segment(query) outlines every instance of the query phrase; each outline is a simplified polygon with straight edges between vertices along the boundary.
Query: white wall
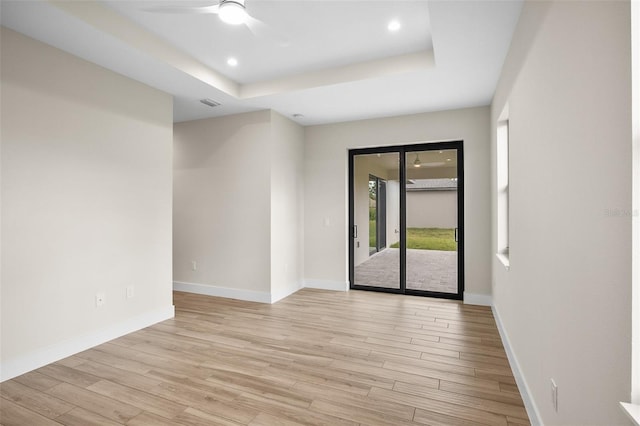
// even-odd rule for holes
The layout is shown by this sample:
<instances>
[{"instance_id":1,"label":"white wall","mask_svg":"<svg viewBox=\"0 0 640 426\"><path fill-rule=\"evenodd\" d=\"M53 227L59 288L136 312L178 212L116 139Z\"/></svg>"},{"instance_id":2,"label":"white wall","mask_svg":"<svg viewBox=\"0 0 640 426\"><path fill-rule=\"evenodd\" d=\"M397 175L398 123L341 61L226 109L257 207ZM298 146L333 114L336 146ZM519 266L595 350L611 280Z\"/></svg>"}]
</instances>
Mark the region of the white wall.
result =
<instances>
[{"instance_id":1,"label":"white wall","mask_svg":"<svg viewBox=\"0 0 640 426\"><path fill-rule=\"evenodd\" d=\"M304 132L302 127L278 114L271 111L272 139L271 164L271 285L272 301L288 295L302 287L303 283L304 259L304 176L303 172L304 154Z\"/></svg>"},{"instance_id":2,"label":"white wall","mask_svg":"<svg viewBox=\"0 0 640 426\"><path fill-rule=\"evenodd\" d=\"M388 247L398 242L400 237L400 186L397 174L394 172L389 174L386 186L386 213L387 217L386 230L386 242Z\"/></svg>"},{"instance_id":3,"label":"white wall","mask_svg":"<svg viewBox=\"0 0 640 426\"><path fill-rule=\"evenodd\" d=\"M457 191L408 191L406 201L407 223L407 227L430 228L457 228Z\"/></svg>"},{"instance_id":4,"label":"white wall","mask_svg":"<svg viewBox=\"0 0 640 426\"><path fill-rule=\"evenodd\" d=\"M271 115L269 110L217 118L175 123L174 130L174 239L173 259L174 281L184 283L248 291L247 296L262 297L269 299L271 270L271 242L270 238L271 220ZM196 271L191 265L196 262Z\"/></svg>"},{"instance_id":5,"label":"white wall","mask_svg":"<svg viewBox=\"0 0 640 426\"><path fill-rule=\"evenodd\" d=\"M301 127L270 110L215 118L176 123L174 129L174 285L175 289L264 302L272 302L298 289L302 284L303 268L303 189L302 170L303 148Z\"/></svg>"},{"instance_id":6,"label":"white wall","mask_svg":"<svg viewBox=\"0 0 640 426\"><path fill-rule=\"evenodd\" d=\"M490 252L491 244L489 227L490 219L490 150L489 107L466 109L307 127L305 131L305 279L337 288L348 281L348 149L354 148L452 140L464 140L465 170L465 201L466 251L465 255L466 281L466 292L486 295L490 294Z\"/></svg>"},{"instance_id":7,"label":"white wall","mask_svg":"<svg viewBox=\"0 0 640 426\"><path fill-rule=\"evenodd\" d=\"M170 96L6 29L2 29L1 39L2 191L1 287L2 297L2 379L6 379L173 315L171 284L171 209L172 101ZM98 309L94 304L97 292L105 293L107 303ZM135 297L127 299L125 289L134 285Z\"/></svg>"},{"instance_id":8,"label":"white wall","mask_svg":"<svg viewBox=\"0 0 640 426\"><path fill-rule=\"evenodd\" d=\"M530 416L547 425L614 425L628 424L618 405L618 401L628 401L630 393L631 291L631 83L629 2L558 2L526 2L507 58L492 107L492 159L495 167L496 121L508 103L510 134L510 271L506 270L497 259L493 259L493 294L496 314L502 325L526 397L530 397ZM558 384L558 412L553 410L550 394L550 378ZM496 229L495 208L492 227ZM493 252L497 248L493 235ZM495 205L495 188L492 197Z\"/></svg>"}]
</instances>

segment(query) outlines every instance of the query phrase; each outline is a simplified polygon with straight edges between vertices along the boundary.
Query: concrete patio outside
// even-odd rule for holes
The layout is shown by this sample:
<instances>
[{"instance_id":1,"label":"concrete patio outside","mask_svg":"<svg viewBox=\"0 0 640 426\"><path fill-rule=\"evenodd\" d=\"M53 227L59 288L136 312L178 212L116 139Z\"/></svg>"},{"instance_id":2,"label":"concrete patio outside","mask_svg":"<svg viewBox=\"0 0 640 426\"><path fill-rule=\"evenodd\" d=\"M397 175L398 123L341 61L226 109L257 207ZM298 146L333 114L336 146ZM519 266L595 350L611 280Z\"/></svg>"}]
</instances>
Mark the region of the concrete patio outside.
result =
<instances>
[{"instance_id":1,"label":"concrete patio outside","mask_svg":"<svg viewBox=\"0 0 640 426\"><path fill-rule=\"evenodd\" d=\"M406 289L450 293L457 293L457 251L446 251L407 249L407 280ZM394 248L387 248L371 256L367 261L355 267L355 285L391 288L400 289L400 249Z\"/></svg>"}]
</instances>

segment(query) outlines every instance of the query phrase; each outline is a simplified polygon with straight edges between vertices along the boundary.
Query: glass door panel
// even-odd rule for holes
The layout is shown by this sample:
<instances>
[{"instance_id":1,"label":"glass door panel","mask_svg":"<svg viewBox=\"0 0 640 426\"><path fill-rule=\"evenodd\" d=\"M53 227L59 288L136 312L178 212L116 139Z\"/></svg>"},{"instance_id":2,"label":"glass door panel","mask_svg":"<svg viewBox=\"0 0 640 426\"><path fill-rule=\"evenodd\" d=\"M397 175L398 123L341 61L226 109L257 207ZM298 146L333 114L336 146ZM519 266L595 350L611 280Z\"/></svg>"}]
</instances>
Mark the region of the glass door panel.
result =
<instances>
[{"instance_id":1,"label":"glass door panel","mask_svg":"<svg viewBox=\"0 0 640 426\"><path fill-rule=\"evenodd\" d=\"M349 242L349 276L351 288L454 299L462 299L464 288L464 197L463 141L454 141L389 147L356 149L349 152L349 224L351 231Z\"/></svg>"},{"instance_id":2,"label":"glass door panel","mask_svg":"<svg viewBox=\"0 0 640 426\"><path fill-rule=\"evenodd\" d=\"M351 240L354 272L352 284L356 286L392 289L400 289L400 250L399 246L400 232L400 201L399 152L389 153L363 154L353 156L352 182L353 224Z\"/></svg>"},{"instance_id":3,"label":"glass door panel","mask_svg":"<svg viewBox=\"0 0 640 426\"><path fill-rule=\"evenodd\" d=\"M406 232L406 290L436 293L457 294L459 290L458 283L458 187L457 149L431 150L406 152L405 162L406 166L405 196Z\"/></svg>"}]
</instances>

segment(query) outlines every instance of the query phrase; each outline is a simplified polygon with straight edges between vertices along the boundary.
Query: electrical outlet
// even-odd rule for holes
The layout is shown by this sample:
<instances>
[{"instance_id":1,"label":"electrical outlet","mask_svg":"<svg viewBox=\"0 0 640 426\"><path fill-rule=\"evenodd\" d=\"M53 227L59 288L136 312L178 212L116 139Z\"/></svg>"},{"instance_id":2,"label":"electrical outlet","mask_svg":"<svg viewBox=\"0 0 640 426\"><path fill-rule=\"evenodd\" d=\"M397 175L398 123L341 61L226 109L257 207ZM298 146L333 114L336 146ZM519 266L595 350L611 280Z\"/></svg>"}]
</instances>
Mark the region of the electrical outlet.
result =
<instances>
[{"instance_id":1,"label":"electrical outlet","mask_svg":"<svg viewBox=\"0 0 640 426\"><path fill-rule=\"evenodd\" d=\"M558 410L558 389L557 385L554 380L555 379L551 379L551 394L552 404L555 412L559 411Z\"/></svg>"},{"instance_id":2,"label":"electrical outlet","mask_svg":"<svg viewBox=\"0 0 640 426\"><path fill-rule=\"evenodd\" d=\"M196 271L197 269L197 262L194 260L192 260L191 263L191 267L192 271Z\"/></svg>"},{"instance_id":3,"label":"electrical outlet","mask_svg":"<svg viewBox=\"0 0 640 426\"><path fill-rule=\"evenodd\" d=\"M106 298L104 293L97 293L95 297L95 301L96 307L100 307L104 305L106 302Z\"/></svg>"},{"instance_id":4,"label":"electrical outlet","mask_svg":"<svg viewBox=\"0 0 640 426\"><path fill-rule=\"evenodd\" d=\"M134 297L135 295L135 291L134 286L128 286L126 289L126 298L129 299Z\"/></svg>"}]
</instances>

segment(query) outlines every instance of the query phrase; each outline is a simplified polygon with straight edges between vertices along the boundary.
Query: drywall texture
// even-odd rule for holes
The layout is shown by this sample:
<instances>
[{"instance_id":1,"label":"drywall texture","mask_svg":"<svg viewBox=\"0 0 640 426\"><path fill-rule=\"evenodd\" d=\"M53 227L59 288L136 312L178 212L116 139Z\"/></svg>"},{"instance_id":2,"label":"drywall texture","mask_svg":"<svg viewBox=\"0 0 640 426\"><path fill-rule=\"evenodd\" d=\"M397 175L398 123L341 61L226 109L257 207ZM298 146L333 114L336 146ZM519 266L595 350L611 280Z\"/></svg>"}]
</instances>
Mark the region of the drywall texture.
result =
<instances>
[{"instance_id":1,"label":"drywall texture","mask_svg":"<svg viewBox=\"0 0 640 426\"><path fill-rule=\"evenodd\" d=\"M174 281L208 287L209 290L226 289L231 297L242 297L248 294L255 300L273 301L298 289L302 285L303 263L302 237L303 199L302 161L303 157L302 128L270 110L216 118L177 123L174 128Z\"/></svg>"},{"instance_id":2,"label":"drywall texture","mask_svg":"<svg viewBox=\"0 0 640 426\"><path fill-rule=\"evenodd\" d=\"M618 405L618 401L628 401L630 393L631 309L631 66L629 2L558 2L526 2L492 105L493 160L495 165L496 122L507 105L510 131L509 149L510 191L509 221L510 270L506 271L498 260L493 260L493 294L495 307L526 385L522 390L532 399L536 416L545 424L615 425L628 424ZM553 410L550 395L550 381L553 377L558 387L558 411Z\"/></svg>"},{"instance_id":3,"label":"drywall texture","mask_svg":"<svg viewBox=\"0 0 640 426\"><path fill-rule=\"evenodd\" d=\"M271 111L271 134L272 138L271 161L271 284L272 301L288 295L300 288L303 282L304 255L304 176L303 172L304 158L304 132L302 127L278 114Z\"/></svg>"},{"instance_id":4,"label":"drywall texture","mask_svg":"<svg viewBox=\"0 0 640 426\"><path fill-rule=\"evenodd\" d=\"M271 250L270 234L271 138L270 111L262 111L219 118L176 123L174 127L174 234L173 267L175 281L270 293L270 275Z\"/></svg>"},{"instance_id":5,"label":"drywall texture","mask_svg":"<svg viewBox=\"0 0 640 426\"><path fill-rule=\"evenodd\" d=\"M16 364L23 358L34 357L46 362L55 360L33 355L65 342L82 346L83 339L107 328L153 312L172 310L171 276L172 120L172 100L170 96L6 29L2 29L1 41L2 189L1 231L2 364ZM100 291L107 299L103 307L96 308L95 297ZM134 298L126 298L126 289L134 285Z\"/></svg>"},{"instance_id":6,"label":"drywall texture","mask_svg":"<svg viewBox=\"0 0 640 426\"><path fill-rule=\"evenodd\" d=\"M465 292L488 295L491 291L490 268L490 258L491 238L489 228L491 210L490 199L490 124L488 107L466 109L307 127L305 133L305 279L332 282L348 282L348 150L355 148L457 140L464 140L465 196L465 229L466 233L465 258Z\"/></svg>"}]
</instances>

